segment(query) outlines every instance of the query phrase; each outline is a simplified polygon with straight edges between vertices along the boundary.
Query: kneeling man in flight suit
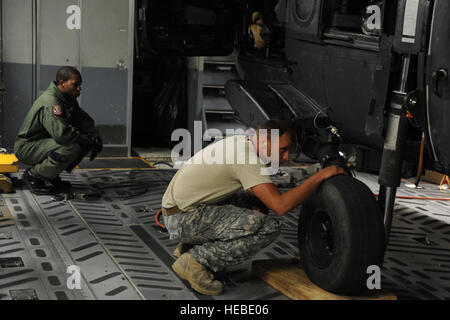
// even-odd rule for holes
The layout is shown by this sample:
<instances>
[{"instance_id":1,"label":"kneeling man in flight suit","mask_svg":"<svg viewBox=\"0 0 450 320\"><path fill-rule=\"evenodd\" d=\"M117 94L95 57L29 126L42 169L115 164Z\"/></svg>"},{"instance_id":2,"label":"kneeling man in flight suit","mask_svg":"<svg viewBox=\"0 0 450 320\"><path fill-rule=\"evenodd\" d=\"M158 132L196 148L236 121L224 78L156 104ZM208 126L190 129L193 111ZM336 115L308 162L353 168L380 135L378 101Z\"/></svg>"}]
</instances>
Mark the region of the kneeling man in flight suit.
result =
<instances>
[{"instance_id":1,"label":"kneeling man in flight suit","mask_svg":"<svg viewBox=\"0 0 450 320\"><path fill-rule=\"evenodd\" d=\"M70 173L89 152L92 161L102 149L103 144L99 134L96 129L94 121L79 105L76 98L80 96L82 80L80 72L76 68L70 67L62 67L57 72L55 81L50 83L49 87L35 102L28 113L15 140L14 151L19 161L32 166L23 173L23 179L33 194L48 195L55 191L62 192L70 191L72 185L67 181L62 181L58 174L65 170ZM46 182L50 182L53 188L47 187Z\"/></svg>"},{"instance_id":2,"label":"kneeling man in flight suit","mask_svg":"<svg viewBox=\"0 0 450 320\"><path fill-rule=\"evenodd\" d=\"M223 292L224 287L222 282L215 280L211 272L219 272L227 267L246 262L259 251L273 242L281 232L278 220L257 210L227 203L226 199L244 190L248 190L266 206L280 216L284 215L298 206L311 195L321 182L335 175L346 173L343 169L335 166L328 167L316 173L300 185L282 194L271 180L270 175L264 173L268 163L275 163L278 156L280 164L288 160L292 134L289 125L279 120L269 120L261 125L252 136L238 135L229 137L210 145L193 156L188 163L184 164L173 177L162 199L162 210L165 224L171 239L180 241L173 254L178 258L171 267L179 277L188 281L197 292L208 295L217 295ZM223 161L219 164L204 160L210 155L216 154L223 149L227 159L229 153L234 157L238 154L245 154L245 161ZM272 139L272 130L278 130L278 135ZM248 161L259 158L263 161Z\"/></svg>"}]
</instances>

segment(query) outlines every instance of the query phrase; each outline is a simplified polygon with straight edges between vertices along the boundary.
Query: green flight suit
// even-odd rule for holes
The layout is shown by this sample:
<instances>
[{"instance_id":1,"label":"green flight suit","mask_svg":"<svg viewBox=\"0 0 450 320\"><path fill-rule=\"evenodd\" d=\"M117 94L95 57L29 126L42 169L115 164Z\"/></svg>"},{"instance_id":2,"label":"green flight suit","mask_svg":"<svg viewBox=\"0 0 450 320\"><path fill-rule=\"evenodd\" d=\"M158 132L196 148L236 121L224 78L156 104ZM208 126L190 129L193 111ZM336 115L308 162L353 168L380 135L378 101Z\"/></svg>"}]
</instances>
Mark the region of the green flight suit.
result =
<instances>
[{"instance_id":1,"label":"green flight suit","mask_svg":"<svg viewBox=\"0 0 450 320\"><path fill-rule=\"evenodd\" d=\"M59 90L53 81L49 87L35 102L28 113L15 140L14 153L21 162L34 166L29 170L33 175L44 180L52 180L65 170L69 172L77 165L90 150L92 143L91 137L98 135L93 119L84 111L80 107L76 99L65 97Z\"/></svg>"}]
</instances>

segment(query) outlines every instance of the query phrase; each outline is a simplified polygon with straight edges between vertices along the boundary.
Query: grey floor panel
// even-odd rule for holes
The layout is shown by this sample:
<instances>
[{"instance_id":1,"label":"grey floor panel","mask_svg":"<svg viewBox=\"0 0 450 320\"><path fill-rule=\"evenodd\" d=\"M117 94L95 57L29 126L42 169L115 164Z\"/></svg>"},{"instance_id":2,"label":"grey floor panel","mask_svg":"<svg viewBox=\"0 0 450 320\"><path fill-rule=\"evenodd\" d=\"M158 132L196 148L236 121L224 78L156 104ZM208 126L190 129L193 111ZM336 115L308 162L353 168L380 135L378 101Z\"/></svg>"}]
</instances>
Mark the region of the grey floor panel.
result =
<instances>
[{"instance_id":1,"label":"grey floor panel","mask_svg":"<svg viewBox=\"0 0 450 320\"><path fill-rule=\"evenodd\" d=\"M70 265L75 265L79 267L85 283L92 295L96 299L139 299L140 297L136 291L126 278L122 277L105 277L106 275L115 274L121 274L121 271L105 249L98 240L96 236L89 228L73 209L70 203L62 201L58 202L54 201L49 197L40 196L38 197L32 196L38 201L51 228L58 237L58 241L62 244L66 252L70 258Z\"/></svg>"},{"instance_id":2,"label":"grey floor panel","mask_svg":"<svg viewBox=\"0 0 450 320\"><path fill-rule=\"evenodd\" d=\"M272 288L251 273L251 262L256 259L272 259L298 256L297 241L297 223L298 211L289 213L283 217L276 217L282 222L282 233L276 241L248 262L228 269L223 273L216 275L227 284L225 293L215 298L196 294L186 282L179 279L169 267L175 261L172 252L177 244L156 226L155 216L160 207L162 196L175 170L99 171L75 170L72 174L63 175L63 179L70 180L77 189L99 191L102 197L95 201L76 200L56 201L52 197L31 195L27 190L18 190L17 194L0 195L0 207L11 213L0 217L0 263L4 262L6 267L0 268L0 299L28 298L49 299L207 299L230 300L287 299L287 297ZM382 287L396 294L402 299L450 299L450 214L447 202L399 199L396 204L390 243L386 253L382 279ZM398 194L417 197L450 197L436 189L436 185L424 184L424 189L409 189L402 185ZM82 275L82 290L69 290L66 285L67 274L65 269L70 265L79 265ZM358 174L358 178L365 182L374 192L378 192L377 177L366 174ZM24 262L22 267L13 266L18 257Z\"/></svg>"},{"instance_id":3,"label":"grey floor panel","mask_svg":"<svg viewBox=\"0 0 450 320\"><path fill-rule=\"evenodd\" d=\"M450 202L418 199L397 199L394 211L392 229L388 248L385 257L383 276L387 287L391 288L394 282L396 290L401 297L415 299L450 299ZM396 195L400 196L430 198L443 198L450 199L450 193L446 191L440 191L436 185L430 183L422 182L421 189L412 189L405 186L410 183L404 179ZM374 193L378 193L377 176L360 173L356 176L368 185Z\"/></svg>"},{"instance_id":4,"label":"grey floor panel","mask_svg":"<svg viewBox=\"0 0 450 320\"><path fill-rule=\"evenodd\" d=\"M3 266L0 270L0 295L7 299L89 299L93 297L84 290L71 291L66 287L66 266L71 265L68 261L68 257L64 255L64 250L55 246L54 235L46 232L39 217L39 209L28 196L19 191L16 195L3 195L4 207L10 212L12 225L0 228L0 233L10 235L10 240L0 236L0 259L15 259L21 266Z\"/></svg>"}]
</instances>

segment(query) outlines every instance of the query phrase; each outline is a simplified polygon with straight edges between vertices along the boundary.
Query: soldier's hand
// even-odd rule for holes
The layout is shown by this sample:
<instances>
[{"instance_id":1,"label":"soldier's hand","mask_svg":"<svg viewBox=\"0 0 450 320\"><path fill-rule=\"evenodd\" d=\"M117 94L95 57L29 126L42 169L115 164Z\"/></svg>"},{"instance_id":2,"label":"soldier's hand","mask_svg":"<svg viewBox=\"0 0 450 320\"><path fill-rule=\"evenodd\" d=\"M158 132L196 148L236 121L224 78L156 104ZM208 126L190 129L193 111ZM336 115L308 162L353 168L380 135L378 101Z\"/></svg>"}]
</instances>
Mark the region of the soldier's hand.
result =
<instances>
[{"instance_id":1,"label":"soldier's hand","mask_svg":"<svg viewBox=\"0 0 450 320\"><path fill-rule=\"evenodd\" d=\"M93 161L96 157L98 153L93 150L91 150L90 157L90 161Z\"/></svg>"},{"instance_id":2,"label":"soldier's hand","mask_svg":"<svg viewBox=\"0 0 450 320\"><path fill-rule=\"evenodd\" d=\"M325 168L320 171L324 180L328 179L336 175L338 175L342 174L346 175L348 174L345 169L341 168L343 167L334 166L330 166Z\"/></svg>"},{"instance_id":3,"label":"soldier's hand","mask_svg":"<svg viewBox=\"0 0 450 320\"><path fill-rule=\"evenodd\" d=\"M90 135L89 138L89 145L90 157L90 161L94 160L98 154L102 151L103 145L102 141L99 135Z\"/></svg>"},{"instance_id":4,"label":"soldier's hand","mask_svg":"<svg viewBox=\"0 0 450 320\"><path fill-rule=\"evenodd\" d=\"M94 138L93 149L98 153L100 153L102 151L103 147L103 143L101 137L98 135L97 134Z\"/></svg>"},{"instance_id":5,"label":"soldier's hand","mask_svg":"<svg viewBox=\"0 0 450 320\"><path fill-rule=\"evenodd\" d=\"M95 151L96 153L100 153L103 147L103 143L101 137L98 135L90 135L89 138L89 149Z\"/></svg>"}]
</instances>

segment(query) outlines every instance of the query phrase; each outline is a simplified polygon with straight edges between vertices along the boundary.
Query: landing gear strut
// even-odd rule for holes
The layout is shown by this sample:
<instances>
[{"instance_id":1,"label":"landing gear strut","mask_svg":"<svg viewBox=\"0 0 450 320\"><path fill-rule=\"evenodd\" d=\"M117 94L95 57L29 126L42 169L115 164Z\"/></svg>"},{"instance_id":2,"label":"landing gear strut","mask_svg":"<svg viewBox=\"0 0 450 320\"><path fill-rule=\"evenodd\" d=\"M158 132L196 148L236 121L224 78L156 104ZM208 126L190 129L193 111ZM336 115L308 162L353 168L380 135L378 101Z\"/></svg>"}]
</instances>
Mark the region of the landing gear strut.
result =
<instances>
[{"instance_id":1,"label":"landing gear strut","mask_svg":"<svg viewBox=\"0 0 450 320\"><path fill-rule=\"evenodd\" d=\"M403 152L408 125L406 114L407 96L406 87L411 65L411 55L404 55L402 58L402 69L399 86L399 89L394 91L389 111L389 117L379 177L380 188L378 201L383 215L383 220L385 229L386 245L388 244L392 221L393 210L394 206L397 188L400 187Z\"/></svg>"}]
</instances>

